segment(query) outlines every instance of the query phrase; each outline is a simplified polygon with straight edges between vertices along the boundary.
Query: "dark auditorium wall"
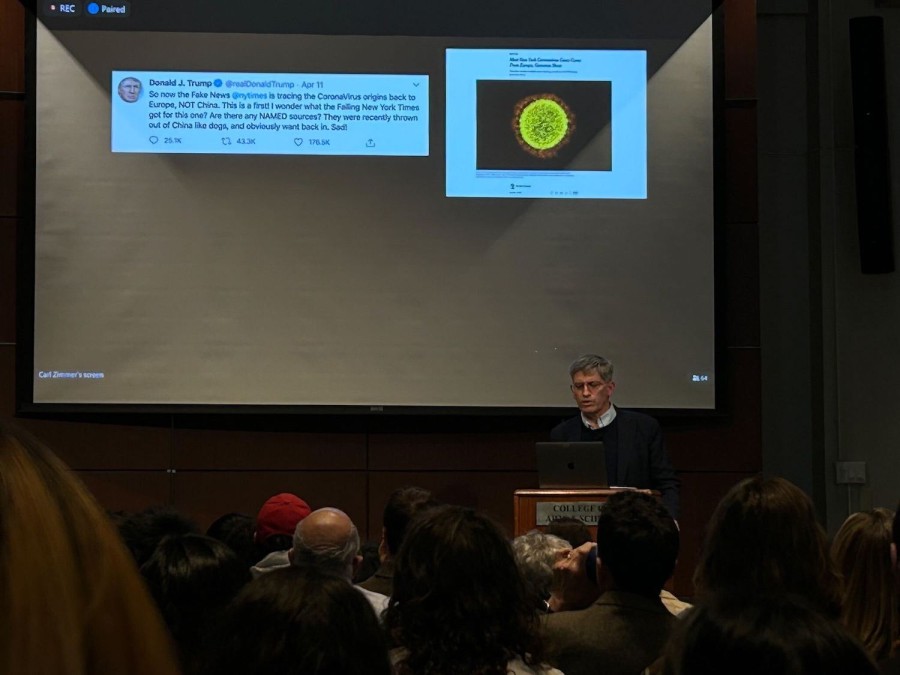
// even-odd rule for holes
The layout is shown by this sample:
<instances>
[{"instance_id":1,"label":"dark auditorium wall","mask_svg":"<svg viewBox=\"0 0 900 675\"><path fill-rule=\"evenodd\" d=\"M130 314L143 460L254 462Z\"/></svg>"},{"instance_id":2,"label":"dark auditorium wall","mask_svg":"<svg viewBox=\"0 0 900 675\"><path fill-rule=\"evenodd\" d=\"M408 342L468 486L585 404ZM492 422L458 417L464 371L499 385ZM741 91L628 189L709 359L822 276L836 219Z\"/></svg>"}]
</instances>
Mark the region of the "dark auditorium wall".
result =
<instances>
[{"instance_id":1,"label":"dark auditorium wall","mask_svg":"<svg viewBox=\"0 0 900 675\"><path fill-rule=\"evenodd\" d=\"M446 422L429 428L415 421L387 427L349 421L346 429L333 423L310 432L306 420L232 416L213 419L170 417L23 421L59 453L109 509L134 509L161 503L173 505L206 526L214 517L228 511L254 512L265 498L278 491L294 491L315 506L336 505L346 510L369 538L380 536L380 512L388 492L402 484L417 484L433 489L441 499L484 509L512 530L512 494L515 488L536 486L532 443L543 439L555 420L530 425L522 432L510 424L494 432L454 431ZM727 416L712 420L662 420L673 459L682 481L682 554L674 588L680 594L692 593L690 579L703 528L716 502L733 483L762 469L757 189L756 4L749 0L725 0L725 161L724 218L721 227L723 365ZM24 83L23 10L17 0L0 0L0 416L13 417L15 404L15 241L19 212L17 197L22 175Z\"/></svg>"},{"instance_id":2,"label":"dark auditorium wall","mask_svg":"<svg viewBox=\"0 0 900 675\"><path fill-rule=\"evenodd\" d=\"M834 265L823 265L824 287L834 292L834 296L826 295L826 349L832 361L826 361L825 371L833 374L825 401L834 414L825 417L836 420L825 437L826 461L865 461L868 467L866 485L827 485L829 526L836 529L850 510L867 509L877 506L896 508L900 492L900 397L896 394L900 373L900 272L869 276L861 273L856 219L853 118L847 62L849 54L849 22L852 17L877 15L883 18L888 122L888 150L891 162L891 192L893 223L893 253L900 270L900 206L900 1L873 2L869 0L833 1L822 36L832 56L826 107L834 112L827 127L824 156L828 182L823 187L823 257Z\"/></svg>"},{"instance_id":3,"label":"dark auditorium wall","mask_svg":"<svg viewBox=\"0 0 900 675\"><path fill-rule=\"evenodd\" d=\"M880 506L894 508L900 496L900 399L896 393L900 370L900 272L864 275L861 269L856 205L861 198L855 186L853 114L849 40L851 17L879 16L883 19L888 137L882 144L893 164L890 187L893 210L893 253L900 248L900 9L899 0L757 0L757 95L760 299L763 470L790 478L812 496L819 514L833 533L851 512ZM867 468L865 484L836 484L835 461L865 462Z\"/></svg>"}]
</instances>

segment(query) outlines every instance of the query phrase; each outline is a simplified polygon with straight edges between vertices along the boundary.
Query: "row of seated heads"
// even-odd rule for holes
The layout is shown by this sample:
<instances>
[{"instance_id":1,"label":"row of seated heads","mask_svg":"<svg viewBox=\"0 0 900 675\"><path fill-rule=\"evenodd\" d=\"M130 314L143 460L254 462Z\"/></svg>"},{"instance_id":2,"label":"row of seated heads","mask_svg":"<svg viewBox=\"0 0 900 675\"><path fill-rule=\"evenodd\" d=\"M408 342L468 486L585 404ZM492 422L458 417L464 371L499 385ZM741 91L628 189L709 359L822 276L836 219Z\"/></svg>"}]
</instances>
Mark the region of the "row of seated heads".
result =
<instances>
[{"instance_id":1,"label":"row of seated heads","mask_svg":"<svg viewBox=\"0 0 900 675\"><path fill-rule=\"evenodd\" d=\"M898 621L898 570L892 553L900 540L900 524L894 512L883 508L851 515L841 527L829 547L826 533L816 520L813 503L803 491L785 479L756 477L740 482L725 495L710 520L694 579L696 605L676 628L666 648L661 671L667 675L729 673L878 673L875 663L884 660L899 649L900 625Z\"/></svg>"},{"instance_id":2,"label":"row of seated heads","mask_svg":"<svg viewBox=\"0 0 900 675\"><path fill-rule=\"evenodd\" d=\"M185 671L198 672L214 660L216 670L226 669L241 661L239 655L224 649L213 659L202 643L213 638L210 629L223 614L225 607L252 578L270 570L260 570L256 565L268 556L291 550L294 567L304 567L306 573L320 580L323 574L337 576L338 586L348 584L342 576L360 548L358 532L343 512L328 508L319 510L318 517L308 518L313 511L306 501L290 493L279 493L266 500L255 517L239 513L228 513L215 520L204 535L199 534L195 524L171 509L154 507L140 512L113 514L125 542L133 554L175 640ZM307 596L307 607L316 607L316 595L307 582L285 594L278 604L264 605L266 595L285 583L293 584L296 574L291 572L252 586L256 591L236 605L239 618L232 618L228 630L237 629L237 623L249 624L242 632L255 635L251 641L229 640L219 631L219 639L229 647L245 651L266 643L265 637L257 628L265 628L277 637L277 625L284 619L291 602ZM404 514L408 518L420 502L434 503L429 493L416 487L396 491L385 511L385 519L392 521L392 532L401 531L405 525ZM349 527L345 536L339 532L337 546L316 539L324 521L339 513ZM331 593L318 599L329 603L335 594ZM355 592L351 597L351 605L361 597ZM298 620L293 620L285 625L298 626ZM372 610L364 603L364 610L370 614ZM305 635L314 635L317 631L310 629ZM332 583L322 588L334 590ZM261 621L257 615L271 619Z\"/></svg>"},{"instance_id":3,"label":"row of seated heads","mask_svg":"<svg viewBox=\"0 0 900 675\"><path fill-rule=\"evenodd\" d=\"M706 546L695 578L701 602L670 643L666 672L714 672L726 666L739 673L742 666L727 663L737 654L749 673L763 663L770 672L866 672L872 663L834 619L839 617L874 658L887 656L896 633L896 598L885 589L894 588L890 552L893 513L883 509L853 515L836 535L829 558L824 530L816 523L812 505L803 492L783 479L754 478L737 485L723 500L710 523ZM541 548L571 549L571 544L556 537L533 533L512 541L523 587L518 589L502 582L517 576L502 534L490 521L469 510L445 506L413 529L412 544L398 562L398 580L391 608L385 618L395 644L435 644L434 627L456 647L465 640L448 629L465 617L478 617L464 622L466 635L497 637L496 630L523 596L533 609L548 592L552 553L538 561L545 571L542 587L528 585L538 576L527 572ZM651 596L671 574L678 551L678 530L657 503L631 493L612 500L600 521L599 556L621 588ZM533 614L526 613L507 627L510 641L504 654L521 653L540 654L540 646L533 629ZM434 659L451 659L426 650L412 651L408 658L409 672L430 672ZM489 589L496 598L503 587L512 593L493 605L498 616L490 615L491 604L483 602ZM585 529L576 523L558 523L558 531L580 537ZM885 618L870 610L880 602L894 611ZM468 646L471 653L481 655L490 645L474 642ZM712 640L719 650L698 649Z\"/></svg>"},{"instance_id":4,"label":"row of seated heads","mask_svg":"<svg viewBox=\"0 0 900 675\"><path fill-rule=\"evenodd\" d=\"M364 598L342 579L297 565L247 583L247 566L229 545L189 531L165 539L139 562L154 596L150 596L110 522L87 491L50 452L19 432L3 431L0 468L0 672L132 673L233 672L388 673L387 646L405 649L397 673L504 672L506 662L517 655L538 663L544 657L534 594L520 574L511 545L493 521L467 508L429 505L390 552L395 555L394 591L381 625ZM834 619L848 619L846 594L854 571L838 573L808 497L786 480L758 477L741 482L725 496L711 519L695 578L697 606L679 625L662 660L667 673L739 672L873 672L870 660ZM679 546L677 528L656 500L633 492L612 498L598 522L598 556L620 585L638 593L656 593L672 572ZM888 512L856 517L834 541L860 563L869 538L858 532L898 537ZM150 597L155 597L170 624L181 620L181 630L210 623L206 649L193 662L180 664ZM188 597L217 589L219 620L214 622L165 605L166 597ZM205 583L193 581L202 568L226 572ZM880 631L888 651L897 626ZM861 576L871 582L880 566ZM896 611L896 592L885 600ZM206 606L199 598L186 606Z\"/></svg>"}]
</instances>

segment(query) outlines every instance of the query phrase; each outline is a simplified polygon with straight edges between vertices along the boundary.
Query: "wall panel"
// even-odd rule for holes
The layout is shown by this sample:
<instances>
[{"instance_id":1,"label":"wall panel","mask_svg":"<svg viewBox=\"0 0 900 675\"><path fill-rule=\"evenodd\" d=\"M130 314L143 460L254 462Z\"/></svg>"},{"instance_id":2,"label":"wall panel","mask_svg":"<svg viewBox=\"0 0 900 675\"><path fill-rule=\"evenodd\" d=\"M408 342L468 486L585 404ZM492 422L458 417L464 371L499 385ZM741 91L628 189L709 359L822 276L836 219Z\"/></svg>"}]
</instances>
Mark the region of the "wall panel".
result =
<instances>
[{"instance_id":1,"label":"wall panel","mask_svg":"<svg viewBox=\"0 0 900 675\"><path fill-rule=\"evenodd\" d=\"M72 468L78 470L165 470L169 468L172 449L172 432L166 428L121 424L104 424L84 422L53 421L28 419L21 423L49 446Z\"/></svg>"},{"instance_id":2,"label":"wall panel","mask_svg":"<svg viewBox=\"0 0 900 675\"><path fill-rule=\"evenodd\" d=\"M724 338L729 347L737 348L758 347L760 340L759 305L759 260L758 227L756 223L745 223L731 222L724 226L727 231L725 246L727 250L725 258L729 263L722 272L728 292L728 302L723 316Z\"/></svg>"},{"instance_id":3,"label":"wall panel","mask_svg":"<svg viewBox=\"0 0 900 675\"><path fill-rule=\"evenodd\" d=\"M23 7L17 0L0 0L0 91L11 92L24 92L24 21L25 15Z\"/></svg>"},{"instance_id":4,"label":"wall panel","mask_svg":"<svg viewBox=\"0 0 900 675\"><path fill-rule=\"evenodd\" d=\"M175 434L175 469L246 469L321 470L325 469L362 470L366 468L366 438L364 434L313 434L257 431L178 429Z\"/></svg>"},{"instance_id":5,"label":"wall panel","mask_svg":"<svg viewBox=\"0 0 900 675\"><path fill-rule=\"evenodd\" d=\"M24 101L0 97L0 216L5 222L0 223L0 227L6 229L14 225L12 218L18 214L18 198L23 158L24 142Z\"/></svg>"},{"instance_id":6,"label":"wall panel","mask_svg":"<svg viewBox=\"0 0 900 675\"><path fill-rule=\"evenodd\" d=\"M10 343L4 344L0 343L0 417L7 418L12 418L15 412L15 354L16 350L15 345Z\"/></svg>"},{"instance_id":7,"label":"wall panel","mask_svg":"<svg viewBox=\"0 0 900 675\"><path fill-rule=\"evenodd\" d=\"M724 125L726 174L724 189L725 220L727 224L740 223L755 223L758 219L757 184L756 101L742 101L739 105L735 102L726 105Z\"/></svg>"},{"instance_id":8,"label":"wall panel","mask_svg":"<svg viewBox=\"0 0 900 675\"><path fill-rule=\"evenodd\" d=\"M169 498L169 477L164 471L81 471L76 473L94 495L102 506L109 511L138 511L147 507L166 503Z\"/></svg>"},{"instance_id":9,"label":"wall panel","mask_svg":"<svg viewBox=\"0 0 900 675\"><path fill-rule=\"evenodd\" d=\"M0 217L0 343L14 343L16 339L16 253L17 219L12 218Z\"/></svg>"},{"instance_id":10,"label":"wall panel","mask_svg":"<svg viewBox=\"0 0 900 675\"><path fill-rule=\"evenodd\" d=\"M204 531L219 516L231 512L240 512L255 516L261 506L270 497L281 492L291 492L304 499L314 509L326 506L333 506L345 511L357 525L362 538L367 538L365 527L367 520L366 474L361 471L261 471L243 470L239 471L182 471L172 474L172 505L196 521Z\"/></svg>"},{"instance_id":11,"label":"wall panel","mask_svg":"<svg viewBox=\"0 0 900 675\"><path fill-rule=\"evenodd\" d=\"M756 0L724 0L725 16L725 75L726 97L730 99L756 99L757 64L756 51Z\"/></svg>"},{"instance_id":12,"label":"wall panel","mask_svg":"<svg viewBox=\"0 0 900 675\"><path fill-rule=\"evenodd\" d=\"M476 467L480 470L499 470L532 471L536 469L534 447L536 441L547 440L546 435L533 433L461 434L373 434L369 435L370 470L463 470Z\"/></svg>"}]
</instances>

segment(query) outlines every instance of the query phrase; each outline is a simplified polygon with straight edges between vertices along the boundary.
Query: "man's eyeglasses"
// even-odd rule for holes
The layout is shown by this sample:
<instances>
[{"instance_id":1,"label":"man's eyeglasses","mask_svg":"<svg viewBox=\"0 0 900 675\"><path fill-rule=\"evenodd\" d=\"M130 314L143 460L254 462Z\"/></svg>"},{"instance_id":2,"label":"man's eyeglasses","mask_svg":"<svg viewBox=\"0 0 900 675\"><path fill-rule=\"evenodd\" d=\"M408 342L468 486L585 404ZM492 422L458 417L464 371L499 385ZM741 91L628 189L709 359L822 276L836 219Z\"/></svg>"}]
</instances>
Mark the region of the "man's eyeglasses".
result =
<instances>
[{"instance_id":1,"label":"man's eyeglasses","mask_svg":"<svg viewBox=\"0 0 900 675\"><path fill-rule=\"evenodd\" d=\"M591 392L595 392L599 390L608 383L600 381L588 381L590 382L577 383L573 383L570 388L574 391L583 391L585 387Z\"/></svg>"}]
</instances>

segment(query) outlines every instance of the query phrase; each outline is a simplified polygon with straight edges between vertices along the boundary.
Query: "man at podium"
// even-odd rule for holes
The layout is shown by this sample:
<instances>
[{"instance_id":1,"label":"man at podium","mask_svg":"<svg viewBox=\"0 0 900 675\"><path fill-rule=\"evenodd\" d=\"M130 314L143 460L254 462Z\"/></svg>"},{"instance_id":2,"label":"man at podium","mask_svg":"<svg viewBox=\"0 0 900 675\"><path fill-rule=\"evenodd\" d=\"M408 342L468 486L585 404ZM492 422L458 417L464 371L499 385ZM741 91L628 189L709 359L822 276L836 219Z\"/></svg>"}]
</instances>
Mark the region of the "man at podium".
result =
<instances>
[{"instance_id":1,"label":"man at podium","mask_svg":"<svg viewBox=\"0 0 900 675\"><path fill-rule=\"evenodd\" d=\"M610 401L615 388L612 365L606 358L593 354L585 354L570 364L571 390L580 414L557 425L550 433L551 440L568 442L589 441L600 441L604 443L607 474L611 485L658 490L666 507L674 519L679 517L679 481L672 467L658 422L648 415L617 408Z\"/></svg>"}]
</instances>

